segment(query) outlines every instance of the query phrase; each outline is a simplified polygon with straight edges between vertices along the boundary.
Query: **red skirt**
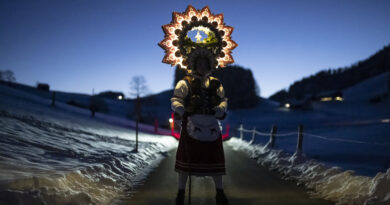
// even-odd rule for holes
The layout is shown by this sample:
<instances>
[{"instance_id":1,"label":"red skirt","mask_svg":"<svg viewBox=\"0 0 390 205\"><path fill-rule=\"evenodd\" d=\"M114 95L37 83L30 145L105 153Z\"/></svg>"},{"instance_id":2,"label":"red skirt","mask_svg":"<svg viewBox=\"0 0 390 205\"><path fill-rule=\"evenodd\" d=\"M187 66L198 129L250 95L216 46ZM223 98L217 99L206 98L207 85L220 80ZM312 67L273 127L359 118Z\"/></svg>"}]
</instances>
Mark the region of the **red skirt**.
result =
<instances>
[{"instance_id":1,"label":"red skirt","mask_svg":"<svg viewBox=\"0 0 390 205\"><path fill-rule=\"evenodd\" d=\"M213 141L201 141L193 138L188 134L187 129L187 118L182 123L178 148L176 154L175 172L188 174L198 176L226 175L225 164L224 153L222 141L222 135L217 140Z\"/></svg>"}]
</instances>

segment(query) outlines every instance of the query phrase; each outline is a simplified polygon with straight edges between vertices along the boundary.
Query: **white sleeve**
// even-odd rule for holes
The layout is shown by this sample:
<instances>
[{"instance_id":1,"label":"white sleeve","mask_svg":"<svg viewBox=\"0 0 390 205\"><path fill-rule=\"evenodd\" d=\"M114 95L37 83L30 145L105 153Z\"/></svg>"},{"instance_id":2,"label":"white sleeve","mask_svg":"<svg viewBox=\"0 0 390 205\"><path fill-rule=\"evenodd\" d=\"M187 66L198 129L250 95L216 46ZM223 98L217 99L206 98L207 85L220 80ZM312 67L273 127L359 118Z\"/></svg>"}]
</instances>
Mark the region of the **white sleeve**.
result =
<instances>
[{"instance_id":1,"label":"white sleeve","mask_svg":"<svg viewBox=\"0 0 390 205\"><path fill-rule=\"evenodd\" d=\"M176 85L174 91L173 96L171 99L171 107L174 112L177 112L182 115L184 112L184 100L185 98L188 94L188 87L186 82L184 81L186 80L180 80Z\"/></svg>"},{"instance_id":2,"label":"white sleeve","mask_svg":"<svg viewBox=\"0 0 390 205\"><path fill-rule=\"evenodd\" d=\"M227 105L228 98L225 97L224 89L222 83L219 88L217 90L217 95L222 99L220 104L217 106L220 108L225 112L227 111L227 107L228 103Z\"/></svg>"}]
</instances>

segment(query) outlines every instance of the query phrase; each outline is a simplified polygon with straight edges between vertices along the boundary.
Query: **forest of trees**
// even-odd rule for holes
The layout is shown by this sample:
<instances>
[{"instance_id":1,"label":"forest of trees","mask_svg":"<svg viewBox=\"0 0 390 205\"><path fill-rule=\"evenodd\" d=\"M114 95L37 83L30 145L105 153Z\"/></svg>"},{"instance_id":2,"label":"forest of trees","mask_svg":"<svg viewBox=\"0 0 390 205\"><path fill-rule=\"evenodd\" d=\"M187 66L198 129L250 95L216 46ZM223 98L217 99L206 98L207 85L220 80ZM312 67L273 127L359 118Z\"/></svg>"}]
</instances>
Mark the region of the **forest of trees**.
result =
<instances>
[{"instance_id":1,"label":"forest of trees","mask_svg":"<svg viewBox=\"0 0 390 205\"><path fill-rule=\"evenodd\" d=\"M390 71L390 45L388 45L367 59L359 62L348 67L335 69L322 70L313 75L306 77L301 80L297 81L290 85L288 90L280 90L268 98L281 102L290 98L295 98L299 99L308 94L310 95L314 95L324 91L335 90L340 90L354 85L369 78L376 76L385 72Z\"/></svg>"},{"instance_id":2,"label":"forest of trees","mask_svg":"<svg viewBox=\"0 0 390 205\"><path fill-rule=\"evenodd\" d=\"M233 109L248 108L256 106L259 101L260 89L257 84L250 69L246 69L240 66L236 65L230 65L222 69L218 69L212 73L212 76L217 77L221 81L223 85L225 90L225 94L228 99L228 103L229 109ZM186 70L176 68L174 79L174 87L177 82L183 78L186 73Z\"/></svg>"}]
</instances>

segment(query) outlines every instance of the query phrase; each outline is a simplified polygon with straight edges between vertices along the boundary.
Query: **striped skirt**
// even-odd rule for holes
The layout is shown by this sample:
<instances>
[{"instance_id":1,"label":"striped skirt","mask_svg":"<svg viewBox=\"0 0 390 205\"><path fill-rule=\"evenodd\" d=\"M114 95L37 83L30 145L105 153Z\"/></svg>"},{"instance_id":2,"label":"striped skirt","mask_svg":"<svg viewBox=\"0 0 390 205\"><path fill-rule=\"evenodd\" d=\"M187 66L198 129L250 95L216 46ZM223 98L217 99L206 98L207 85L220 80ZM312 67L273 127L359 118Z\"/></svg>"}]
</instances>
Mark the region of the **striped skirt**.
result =
<instances>
[{"instance_id":1,"label":"striped skirt","mask_svg":"<svg viewBox=\"0 0 390 205\"><path fill-rule=\"evenodd\" d=\"M179 142L178 148L176 154L175 170L176 172L188 174L196 176L201 176L226 175L224 153L222 141L222 135L217 140L213 141L201 141L193 138L188 134L187 129L187 120L183 120L182 123Z\"/></svg>"}]
</instances>

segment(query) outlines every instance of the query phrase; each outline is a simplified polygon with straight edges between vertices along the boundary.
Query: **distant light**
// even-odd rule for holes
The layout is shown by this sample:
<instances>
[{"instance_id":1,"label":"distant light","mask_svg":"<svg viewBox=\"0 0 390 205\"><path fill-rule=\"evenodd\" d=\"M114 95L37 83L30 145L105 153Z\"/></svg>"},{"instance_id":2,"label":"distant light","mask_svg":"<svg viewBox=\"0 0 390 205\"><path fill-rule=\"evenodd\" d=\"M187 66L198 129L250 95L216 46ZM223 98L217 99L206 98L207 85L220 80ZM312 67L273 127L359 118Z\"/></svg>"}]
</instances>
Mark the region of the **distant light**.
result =
<instances>
[{"instance_id":1,"label":"distant light","mask_svg":"<svg viewBox=\"0 0 390 205\"><path fill-rule=\"evenodd\" d=\"M331 101L332 99L332 97L324 97L319 100L323 101Z\"/></svg>"},{"instance_id":2,"label":"distant light","mask_svg":"<svg viewBox=\"0 0 390 205\"><path fill-rule=\"evenodd\" d=\"M339 101L343 101L343 98L339 96L338 96L334 98L336 99L334 100Z\"/></svg>"},{"instance_id":3,"label":"distant light","mask_svg":"<svg viewBox=\"0 0 390 205\"><path fill-rule=\"evenodd\" d=\"M117 98L119 99L117 100L122 100L123 98L122 94L121 96L120 94Z\"/></svg>"},{"instance_id":4,"label":"distant light","mask_svg":"<svg viewBox=\"0 0 390 205\"><path fill-rule=\"evenodd\" d=\"M384 123L389 123L390 121L390 119L382 119L381 122Z\"/></svg>"},{"instance_id":5,"label":"distant light","mask_svg":"<svg viewBox=\"0 0 390 205\"><path fill-rule=\"evenodd\" d=\"M284 106L287 108L291 107L290 106L289 102L288 104L287 102Z\"/></svg>"},{"instance_id":6,"label":"distant light","mask_svg":"<svg viewBox=\"0 0 390 205\"><path fill-rule=\"evenodd\" d=\"M173 121L173 119L171 118L169 118L169 123L172 123Z\"/></svg>"}]
</instances>

